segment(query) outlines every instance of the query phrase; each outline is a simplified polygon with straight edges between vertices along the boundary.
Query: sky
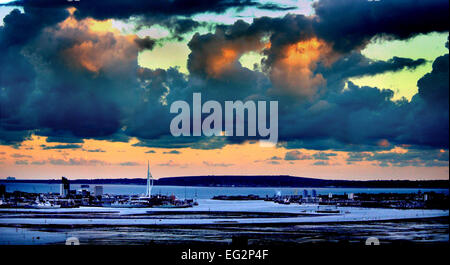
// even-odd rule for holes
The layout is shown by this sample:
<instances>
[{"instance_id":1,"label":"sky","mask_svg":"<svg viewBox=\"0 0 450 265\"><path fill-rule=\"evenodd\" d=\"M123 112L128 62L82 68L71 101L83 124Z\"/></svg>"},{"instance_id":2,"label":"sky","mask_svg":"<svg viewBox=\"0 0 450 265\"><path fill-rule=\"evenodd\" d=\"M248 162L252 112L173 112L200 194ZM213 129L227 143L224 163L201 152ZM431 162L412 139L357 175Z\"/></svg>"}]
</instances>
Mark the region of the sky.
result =
<instances>
[{"instance_id":1,"label":"sky","mask_svg":"<svg viewBox=\"0 0 450 265\"><path fill-rule=\"evenodd\" d=\"M274 1L230 0L192 1L176 0L135 1L106 0L71 2L52 0L0 1L0 178L11 176L21 179L72 178L144 178L148 160L155 178L178 176L213 175L286 175L330 179L373 180L408 179L412 180L449 179L449 116L448 1L440 0L322 0ZM225 136L175 137L170 133L170 122L175 115L169 112L171 104L179 99L191 103L194 92L202 92L202 101L270 100L279 102L279 141L275 147L260 146L257 137L229 137Z\"/></svg>"}]
</instances>

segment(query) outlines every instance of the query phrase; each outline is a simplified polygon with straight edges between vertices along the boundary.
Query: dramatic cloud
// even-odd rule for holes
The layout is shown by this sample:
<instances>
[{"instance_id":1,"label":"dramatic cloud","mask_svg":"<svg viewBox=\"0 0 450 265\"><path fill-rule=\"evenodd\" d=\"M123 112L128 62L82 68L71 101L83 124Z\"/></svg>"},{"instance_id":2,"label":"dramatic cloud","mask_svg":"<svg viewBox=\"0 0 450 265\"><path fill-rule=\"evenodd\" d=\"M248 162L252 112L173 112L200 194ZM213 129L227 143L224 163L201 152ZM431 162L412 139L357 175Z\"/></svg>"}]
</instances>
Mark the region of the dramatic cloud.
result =
<instances>
[{"instance_id":1,"label":"dramatic cloud","mask_svg":"<svg viewBox=\"0 0 450 265\"><path fill-rule=\"evenodd\" d=\"M175 15L188 16L204 12L215 13L222 13L231 8L241 9L247 7L254 7L265 10L270 10L274 11L295 9L295 7L289 7L278 5L273 3L267 4L263 4L250 0L177 0L170 1L164 0L154 0L150 1L144 0L136 0L125 2L118 0L98 0L94 2L88 1L81 1L75 2L52 0L19 0L11 3L11 5L30 7L52 8L56 7L63 8L74 6L77 8L77 16L82 18L91 17L98 19L121 18L128 18L131 16L177 16Z\"/></svg>"},{"instance_id":2,"label":"dramatic cloud","mask_svg":"<svg viewBox=\"0 0 450 265\"><path fill-rule=\"evenodd\" d=\"M138 46L140 50L152 50L154 47L156 43L156 41L148 37L144 37L146 38L136 38L135 41Z\"/></svg>"},{"instance_id":3,"label":"dramatic cloud","mask_svg":"<svg viewBox=\"0 0 450 265\"><path fill-rule=\"evenodd\" d=\"M384 152L362 153L350 153L347 162L351 163L365 161L373 161L376 165L384 167L388 166L403 167L407 166L424 167L448 167L449 163L449 154L448 150L408 150L405 152Z\"/></svg>"},{"instance_id":4,"label":"dramatic cloud","mask_svg":"<svg viewBox=\"0 0 450 265\"><path fill-rule=\"evenodd\" d=\"M246 52L263 50L265 44L262 38L264 33L256 34L245 34L249 29L249 24L242 21L238 21L233 25L229 27L218 27L214 33L202 35L198 34L194 35L188 45L192 52L189 56L188 64L188 68L191 74L219 79L224 76L228 76L238 74L243 71L238 61L241 56Z\"/></svg>"},{"instance_id":5,"label":"dramatic cloud","mask_svg":"<svg viewBox=\"0 0 450 265\"><path fill-rule=\"evenodd\" d=\"M367 44L374 37L382 37L389 38L406 39L416 35L435 31L442 32L446 32L450 29L448 24L449 16L449 2L445 0L425 0L421 1L411 0L392 0L372 1L350 0L321 0L314 3L314 7L316 14L314 27L319 37L333 44L333 48L339 51L346 52L350 51L356 48L360 48Z\"/></svg>"},{"instance_id":6,"label":"dramatic cloud","mask_svg":"<svg viewBox=\"0 0 450 265\"><path fill-rule=\"evenodd\" d=\"M308 155L301 153L300 151L294 150L295 151L290 151L285 154L285 156L284 160L308 160L312 159L312 157Z\"/></svg>"},{"instance_id":7,"label":"dramatic cloud","mask_svg":"<svg viewBox=\"0 0 450 265\"><path fill-rule=\"evenodd\" d=\"M420 97L427 101L431 106L435 104L442 105L448 109L449 99L449 54L445 55L437 58L433 63L433 67L432 72L427 74L421 78L418 82L419 92Z\"/></svg>"},{"instance_id":8,"label":"dramatic cloud","mask_svg":"<svg viewBox=\"0 0 450 265\"><path fill-rule=\"evenodd\" d=\"M315 14L311 16L289 14L278 18L263 17L254 19L252 23L238 21L231 25L218 25L207 34L196 33L188 43L190 51L187 63L188 73L180 73L177 68L149 69L138 65L139 51L155 48L156 41L150 37L140 38L133 34L125 34L114 28L112 19L126 19L137 16L136 22L146 26L157 23L166 26L175 38L204 25L189 16L202 13L221 13L231 8L252 7L271 10L285 10L291 7L245 1L218 0L212 1L136 1L132 4L121 1L90 1L70 2L49 0L23 1L13 3L24 8L22 13L16 9L6 16L0 30L0 144L19 145L33 134L48 137L46 142L67 144L41 147L48 149L80 148L85 139L98 139L110 141L127 141L131 136L139 139L134 147L167 148L219 149L230 143L240 143L250 139L223 137L171 137L168 124L173 116L169 111L170 104L178 99L192 102L192 92L202 92L202 100L279 100L279 132L280 146L293 149L338 150L356 152L349 155L349 163L372 159L362 152L389 150L398 145L409 145L417 149L448 149L448 99L448 53L433 61L433 70L418 81L419 92L410 100L394 100L394 90L365 86L361 87L347 81L352 77L372 76L381 73L411 70L426 64L427 60L396 57L386 60L371 60L360 53L363 47L376 38L405 40L418 34L448 31L448 1L438 0L419 1L407 0L360 1L354 0L321 0L314 3ZM325 163L334 154L326 152L309 156L297 151L288 151L284 160L318 159ZM260 68L248 69L239 60L250 52L261 55ZM49 164L102 164L99 162L53 160ZM388 165L399 164L376 155ZM274 163L280 159L269 159Z\"/></svg>"},{"instance_id":9,"label":"dramatic cloud","mask_svg":"<svg viewBox=\"0 0 450 265\"><path fill-rule=\"evenodd\" d=\"M41 148L44 150L61 149L77 149L82 148L82 145L72 144L66 144L64 145L55 145L53 146L41 145Z\"/></svg>"}]
</instances>

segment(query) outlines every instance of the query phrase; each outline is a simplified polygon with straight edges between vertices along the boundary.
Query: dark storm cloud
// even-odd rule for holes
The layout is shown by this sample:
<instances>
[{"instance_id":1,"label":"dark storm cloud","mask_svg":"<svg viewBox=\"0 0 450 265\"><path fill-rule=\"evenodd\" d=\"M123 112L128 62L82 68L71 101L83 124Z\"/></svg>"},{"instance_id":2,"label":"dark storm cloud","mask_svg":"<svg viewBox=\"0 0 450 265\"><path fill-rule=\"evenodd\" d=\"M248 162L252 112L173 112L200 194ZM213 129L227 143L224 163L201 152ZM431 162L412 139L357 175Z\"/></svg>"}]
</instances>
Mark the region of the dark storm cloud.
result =
<instances>
[{"instance_id":1,"label":"dark storm cloud","mask_svg":"<svg viewBox=\"0 0 450 265\"><path fill-rule=\"evenodd\" d=\"M437 58L434 62L432 71L423 76L417 83L419 91L413 98L411 102L412 107L410 113L404 116L404 121L408 124L405 127L404 134L400 136L400 141L414 145L448 149L449 145L449 55L447 54Z\"/></svg>"},{"instance_id":2,"label":"dark storm cloud","mask_svg":"<svg viewBox=\"0 0 450 265\"><path fill-rule=\"evenodd\" d=\"M282 6L272 3L267 3L265 4L260 4L257 6L258 8L263 10L278 11L283 11L294 10L298 8L294 6Z\"/></svg>"},{"instance_id":3,"label":"dark storm cloud","mask_svg":"<svg viewBox=\"0 0 450 265\"><path fill-rule=\"evenodd\" d=\"M62 149L77 149L82 148L82 145L72 144L67 144L65 145L57 145L53 146L41 145L41 148L44 150Z\"/></svg>"},{"instance_id":4,"label":"dark storm cloud","mask_svg":"<svg viewBox=\"0 0 450 265\"><path fill-rule=\"evenodd\" d=\"M154 47L156 43L157 42L149 37L144 37L146 38L136 38L135 41L138 46L140 50L152 50Z\"/></svg>"},{"instance_id":5,"label":"dark storm cloud","mask_svg":"<svg viewBox=\"0 0 450 265\"><path fill-rule=\"evenodd\" d=\"M69 15L63 9L33 9L25 4L24 15L16 10L5 18L5 25L0 28L0 68L0 95L1 111L0 140L4 143L17 145L33 133L49 137L46 141L76 144L90 138L112 141L126 141L133 136L140 141L133 146L160 148L218 149L229 143L238 143L247 139L216 137L171 137L168 126L172 117L169 111L170 104L177 99L192 102L192 92L202 92L202 100L279 100L280 145L291 149L302 148L320 150L367 151L390 150L394 145L407 144L420 148L448 148L448 96L448 55L438 58L433 65L433 71L418 81L419 93L410 101L393 99L394 94L392 90L366 86L361 87L346 81L350 77L363 76L415 68L424 64L425 60L394 57L386 61L372 60L363 56L357 49L374 37L388 35L392 38L404 39L415 34L448 30L439 23L443 16L448 18L447 8L445 14L435 7L449 5L441 1L398 1L410 6L407 10L422 7L430 13L419 15L408 26L398 4L388 0L373 3L347 1L354 4L354 10L344 3L348 10L341 12L337 3L342 1L319 1L316 6L317 16L288 15L280 18L255 18L252 24L240 21L228 26L218 25L213 33L195 34L188 44L191 51L188 61L189 74L182 74L175 67L167 70L140 68L137 63L137 53L144 47L151 48L155 45L150 39L128 41L114 34L97 35L82 28L59 28L56 24ZM276 63L286 57L286 47L312 38L323 39L334 60L318 59L317 66L310 69L313 75L321 76L326 80L320 89L310 91L313 95L302 102L290 94L275 93L282 89L272 75ZM77 17L92 16L96 18L127 17L139 9L129 3L117 9L114 0L109 9L90 9L91 3L80 1ZM173 19L172 15L186 15L203 11L201 6L188 7L181 12L182 6L160 12L156 7L152 12L165 14L174 33L181 35L199 26L194 21ZM266 57L262 62L263 70L252 70L242 66L238 60L242 55L252 51L262 53ZM311 159L293 151L285 156L285 160ZM392 30L379 20L388 17ZM383 13L375 5L392 6ZM232 1L205 1L204 5L228 2ZM142 1L143 4L153 5L161 2ZM52 1L36 1L44 6ZM381 23L379 28L372 26L376 21ZM265 46L265 39L270 40L270 47ZM334 22L334 16L343 22Z\"/></svg>"},{"instance_id":6,"label":"dark storm cloud","mask_svg":"<svg viewBox=\"0 0 450 265\"><path fill-rule=\"evenodd\" d=\"M394 57L385 61L369 59L363 55L358 51L354 51L342 57L330 66L319 66L316 71L321 73L326 78L328 85L333 84L336 82L341 82L351 77L371 76L388 72L395 72L407 69L408 70L413 70L420 66L424 65L428 62L424 59L418 59L414 60L409 58Z\"/></svg>"},{"instance_id":7,"label":"dark storm cloud","mask_svg":"<svg viewBox=\"0 0 450 265\"><path fill-rule=\"evenodd\" d=\"M170 37L165 37L164 40L172 40L174 39L180 41L184 40L184 35L187 33L192 32L198 28L203 26L204 27L213 26L206 22L199 22L189 18L170 17L164 16L144 16L133 19L136 25L135 29L140 30L146 27L148 28L154 25L159 25L167 28L170 33Z\"/></svg>"},{"instance_id":8,"label":"dark storm cloud","mask_svg":"<svg viewBox=\"0 0 450 265\"><path fill-rule=\"evenodd\" d=\"M313 4L317 17L315 20L314 27L318 36L332 43L334 48L339 51L347 52L352 50L357 47L361 47L368 43L375 36L400 39L406 39L419 34L435 31L441 32L445 32L449 30L448 22L449 18L449 1L445 0L424 0L420 1L412 0L389 0L375 1L353 0L321 0Z\"/></svg>"},{"instance_id":9,"label":"dark storm cloud","mask_svg":"<svg viewBox=\"0 0 450 265\"><path fill-rule=\"evenodd\" d=\"M2 126L3 128L3 124L0 125L0 144L5 145L10 145L16 147L20 145L23 141L31 139L32 131L24 130L15 131L13 128L8 129L10 130L5 130L1 128ZM2 118L2 123L3 123L3 119Z\"/></svg>"},{"instance_id":10,"label":"dark storm cloud","mask_svg":"<svg viewBox=\"0 0 450 265\"><path fill-rule=\"evenodd\" d=\"M81 1L73 2L54 0L19 0L11 3L8 5L21 6L27 6L47 8L64 8L72 6L77 7L77 16L82 17L92 17L98 19L102 19L117 18L121 19L142 15L150 16L154 15L173 16L179 15L184 16L189 16L204 12L215 13L222 13L231 8L242 9L248 7L255 7L261 9L277 11L280 10L289 10L295 7L289 7L281 6L273 3L269 4L261 4L256 1L248 0L175 0L171 1L165 0L135 0L131 1L113 0Z\"/></svg>"},{"instance_id":11,"label":"dark storm cloud","mask_svg":"<svg viewBox=\"0 0 450 265\"><path fill-rule=\"evenodd\" d=\"M198 27L207 24L190 19L189 16L201 13L222 13L232 8L239 10L249 7L254 7L259 9L275 11L283 11L295 9L297 7L291 7L281 6L273 3L265 4L261 4L256 1L246 0L177 0L173 1L161 0L134 0L132 1L112 0L88 1L73 2L54 0L24 0L13 2L7 5L52 9L67 8L72 6L76 8L75 16L80 19L90 17L101 20L113 18L118 19L127 19L131 17L139 24L137 27L150 26L157 24L167 27L175 39L182 40L184 34L193 30Z\"/></svg>"},{"instance_id":12,"label":"dark storm cloud","mask_svg":"<svg viewBox=\"0 0 450 265\"><path fill-rule=\"evenodd\" d=\"M203 25L203 26L207 24L205 23L201 23L191 19L170 18L170 19L163 20L161 24L165 26L169 29L172 34L172 36L180 41L184 39L182 35L186 33L191 32L197 28Z\"/></svg>"},{"instance_id":13,"label":"dark storm cloud","mask_svg":"<svg viewBox=\"0 0 450 265\"><path fill-rule=\"evenodd\" d=\"M311 148L318 144L323 146L325 150L331 149L347 151L357 150L364 151L364 147L384 149L388 147L379 141L384 139L391 144L405 144L443 148L448 148L448 108L427 105L416 95L411 102L405 100L393 101L393 91L371 87L360 87L349 82L347 88L343 91L330 93L322 99L314 103L301 106L284 115L280 116L280 124L286 124L280 127L280 140L288 141L286 147L293 148Z\"/></svg>"},{"instance_id":14,"label":"dark storm cloud","mask_svg":"<svg viewBox=\"0 0 450 265\"><path fill-rule=\"evenodd\" d=\"M52 9L42 9L38 8L24 7L24 13L22 13L17 9L10 12L3 20L4 24L0 34L0 49L9 48L22 45L38 35L42 28L53 25L64 20L69 15L68 10L51 8Z\"/></svg>"},{"instance_id":15,"label":"dark storm cloud","mask_svg":"<svg viewBox=\"0 0 450 265\"><path fill-rule=\"evenodd\" d=\"M432 72L428 73L421 78L417 83L419 90L418 94L422 98L432 106L435 104L445 105L448 110L449 98L449 54L438 57L433 63L432 68Z\"/></svg>"},{"instance_id":16,"label":"dark storm cloud","mask_svg":"<svg viewBox=\"0 0 450 265\"><path fill-rule=\"evenodd\" d=\"M380 150L389 150L393 148L391 146L387 147L377 145L377 142L372 140L367 141L364 143L357 143L359 144L345 142L338 139L332 138L331 133L329 137L311 137L305 138L290 138L290 140L286 140L283 142L279 142L278 145L279 147L283 147L287 149L296 149L301 148L315 150L325 151L329 150L349 152L358 152Z\"/></svg>"},{"instance_id":17,"label":"dark storm cloud","mask_svg":"<svg viewBox=\"0 0 450 265\"><path fill-rule=\"evenodd\" d=\"M84 27L51 25L67 17L68 12L64 10L26 8L23 14L16 10L5 17L4 26L0 27L0 47L2 47L0 61L1 70L0 85L4 89L0 90L1 120L0 134L3 143L15 144L28 138L33 129L37 135L50 136L48 140L74 143L81 141L75 139L90 138L106 139L116 136L121 126L120 120L131 102L139 102L139 92L129 87L138 88L137 71L137 52L139 47L124 37L108 34L101 36ZM26 36L26 39L16 37L21 35ZM41 29L47 25L46 31Z\"/></svg>"},{"instance_id":18,"label":"dark storm cloud","mask_svg":"<svg viewBox=\"0 0 450 265\"><path fill-rule=\"evenodd\" d=\"M225 137L219 137L215 136L211 137L196 137L192 136L188 137L174 137L170 135L165 136L160 138L150 139L138 139L141 140L137 143L133 144L133 146L138 147L163 148L188 148L204 150L220 149L229 144Z\"/></svg>"},{"instance_id":19,"label":"dark storm cloud","mask_svg":"<svg viewBox=\"0 0 450 265\"><path fill-rule=\"evenodd\" d=\"M18 10L14 10L3 19L4 25L0 27L0 86L2 89L0 91L0 143L12 145L17 145L21 142L30 138L32 129L36 128L36 121L33 114L27 118L27 109L20 108L27 103L28 95L32 93L32 87L35 81L36 75L34 67L26 57L22 50L23 46L27 44L37 36L38 36L44 27L57 23L65 19L68 15L68 11L55 9L45 10L25 7L23 14Z\"/></svg>"},{"instance_id":20,"label":"dark storm cloud","mask_svg":"<svg viewBox=\"0 0 450 265\"><path fill-rule=\"evenodd\" d=\"M54 136L45 133L42 135L47 136L46 141L46 142L51 143L57 142L58 143L64 143L79 144L84 143L84 140L79 138L75 137Z\"/></svg>"},{"instance_id":21,"label":"dark storm cloud","mask_svg":"<svg viewBox=\"0 0 450 265\"><path fill-rule=\"evenodd\" d=\"M233 75L242 70L237 60L242 54L262 48L264 44L261 39L264 36L262 31L255 32L250 33L249 24L242 21L238 21L230 26L218 26L214 33L210 33L201 35L197 33L193 37L188 44L191 51L189 57L187 66L190 73L204 77L210 77L218 79L224 75L229 74Z\"/></svg>"}]
</instances>

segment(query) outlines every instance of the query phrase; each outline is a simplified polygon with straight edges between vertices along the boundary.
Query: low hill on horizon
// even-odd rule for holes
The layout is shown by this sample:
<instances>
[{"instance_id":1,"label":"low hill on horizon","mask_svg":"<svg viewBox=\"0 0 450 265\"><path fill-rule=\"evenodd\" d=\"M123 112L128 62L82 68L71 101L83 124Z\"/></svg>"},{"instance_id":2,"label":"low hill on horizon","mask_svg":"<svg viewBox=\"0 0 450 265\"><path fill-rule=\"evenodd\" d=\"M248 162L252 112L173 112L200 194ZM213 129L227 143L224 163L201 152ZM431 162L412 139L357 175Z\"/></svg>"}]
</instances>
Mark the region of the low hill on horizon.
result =
<instances>
[{"instance_id":1,"label":"low hill on horizon","mask_svg":"<svg viewBox=\"0 0 450 265\"><path fill-rule=\"evenodd\" d=\"M205 176L195 176L167 177L153 180L155 185L182 186L227 187L353 187L376 188L449 188L449 180L369 180L365 181L361 180L331 180L301 177L297 177L286 175L209 175ZM120 178L118 179L81 179L69 180L74 184L123 184L146 185L146 178ZM61 179L35 180L24 180L26 179L6 180L1 179L0 183L46 183L50 184L61 183Z\"/></svg>"}]
</instances>

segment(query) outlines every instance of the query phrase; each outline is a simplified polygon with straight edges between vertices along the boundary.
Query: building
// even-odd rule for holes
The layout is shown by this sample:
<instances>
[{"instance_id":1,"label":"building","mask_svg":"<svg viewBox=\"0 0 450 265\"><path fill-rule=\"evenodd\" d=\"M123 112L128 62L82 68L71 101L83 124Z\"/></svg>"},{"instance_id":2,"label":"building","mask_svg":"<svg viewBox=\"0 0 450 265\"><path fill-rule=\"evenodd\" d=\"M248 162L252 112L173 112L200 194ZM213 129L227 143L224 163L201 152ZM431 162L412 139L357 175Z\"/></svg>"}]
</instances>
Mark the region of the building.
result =
<instances>
[{"instance_id":1,"label":"building","mask_svg":"<svg viewBox=\"0 0 450 265\"><path fill-rule=\"evenodd\" d=\"M348 195L348 199L351 200L355 199L354 198L354 193L349 193Z\"/></svg>"},{"instance_id":2,"label":"building","mask_svg":"<svg viewBox=\"0 0 450 265\"><path fill-rule=\"evenodd\" d=\"M98 196L102 196L103 194L103 186L95 186L94 189L94 196L96 197Z\"/></svg>"},{"instance_id":3,"label":"building","mask_svg":"<svg viewBox=\"0 0 450 265\"><path fill-rule=\"evenodd\" d=\"M6 195L6 186L4 185L0 185L0 197L4 197L2 196Z\"/></svg>"},{"instance_id":4,"label":"building","mask_svg":"<svg viewBox=\"0 0 450 265\"><path fill-rule=\"evenodd\" d=\"M89 188L90 186L86 184L82 184L81 187L80 191L78 192L84 197L88 197L90 194Z\"/></svg>"},{"instance_id":5,"label":"building","mask_svg":"<svg viewBox=\"0 0 450 265\"><path fill-rule=\"evenodd\" d=\"M303 191L303 198L307 198L308 196L308 192L305 188Z\"/></svg>"},{"instance_id":6,"label":"building","mask_svg":"<svg viewBox=\"0 0 450 265\"><path fill-rule=\"evenodd\" d=\"M312 191L312 197L315 198L317 197L317 192L314 188Z\"/></svg>"},{"instance_id":7,"label":"building","mask_svg":"<svg viewBox=\"0 0 450 265\"><path fill-rule=\"evenodd\" d=\"M62 182L60 186L60 197L65 198L67 198L69 196L70 192L70 183L68 179L64 177L62 177Z\"/></svg>"}]
</instances>

